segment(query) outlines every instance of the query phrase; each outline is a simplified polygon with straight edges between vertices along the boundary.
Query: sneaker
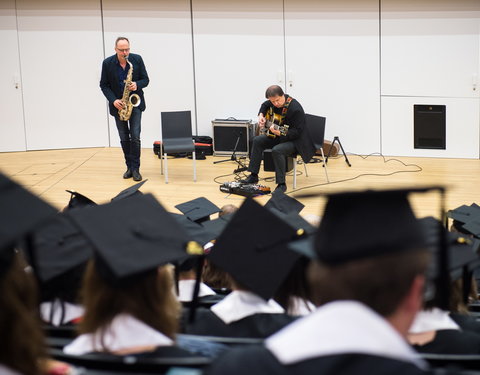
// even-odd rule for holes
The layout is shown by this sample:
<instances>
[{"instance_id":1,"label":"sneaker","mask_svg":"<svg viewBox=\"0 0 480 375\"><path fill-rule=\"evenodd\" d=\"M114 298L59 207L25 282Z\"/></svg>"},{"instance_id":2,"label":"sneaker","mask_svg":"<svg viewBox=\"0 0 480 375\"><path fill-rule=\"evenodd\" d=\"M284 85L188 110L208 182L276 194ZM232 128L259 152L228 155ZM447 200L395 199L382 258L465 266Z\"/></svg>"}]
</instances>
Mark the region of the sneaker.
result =
<instances>
[{"instance_id":1,"label":"sneaker","mask_svg":"<svg viewBox=\"0 0 480 375\"><path fill-rule=\"evenodd\" d=\"M259 180L258 175L252 173L245 179L239 181L242 183L249 184L253 184L258 183Z\"/></svg>"},{"instance_id":2,"label":"sneaker","mask_svg":"<svg viewBox=\"0 0 480 375\"><path fill-rule=\"evenodd\" d=\"M132 176L132 172L130 168L129 167L123 175L123 178L126 179L131 178Z\"/></svg>"},{"instance_id":3,"label":"sneaker","mask_svg":"<svg viewBox=\"0 0 480 375\"><path fill-rule=\"evenodd\" d=\"M287 188L286 184L282 183L284 184L278 184L274 191L280 191L284 193L286 192Z\"/></svg>"},{"instance_id":4,"label":"sneaker","mask_svg":"<svg viewBox=\"0 0 480 375\"><path fill-rule=\"evenodd\" d=\"M134 181L140 181L142 180L142 176L141 175L139 172L139 170L133 170L132 172L132 176Z\"/></svg>"}]
</instances>

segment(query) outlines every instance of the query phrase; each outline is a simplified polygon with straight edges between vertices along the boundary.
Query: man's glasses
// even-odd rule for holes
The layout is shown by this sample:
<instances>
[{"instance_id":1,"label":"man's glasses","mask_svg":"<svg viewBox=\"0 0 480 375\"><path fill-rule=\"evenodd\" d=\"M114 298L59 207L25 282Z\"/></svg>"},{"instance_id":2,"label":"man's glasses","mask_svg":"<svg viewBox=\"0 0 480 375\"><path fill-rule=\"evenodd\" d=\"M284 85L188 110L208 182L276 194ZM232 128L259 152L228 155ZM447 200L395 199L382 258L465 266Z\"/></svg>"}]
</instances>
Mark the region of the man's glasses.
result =
<instances>
[{"instance_id":1,"label":"man's glasses","mask_svg":"<svg viewBox=\"0 0 480 375\"><path fill-rule=\"evenodd\" d=\"M117 48L117 51L124 53L131 51L130 50L130 48L122 49Z\"/></svg>"}]
</instances>

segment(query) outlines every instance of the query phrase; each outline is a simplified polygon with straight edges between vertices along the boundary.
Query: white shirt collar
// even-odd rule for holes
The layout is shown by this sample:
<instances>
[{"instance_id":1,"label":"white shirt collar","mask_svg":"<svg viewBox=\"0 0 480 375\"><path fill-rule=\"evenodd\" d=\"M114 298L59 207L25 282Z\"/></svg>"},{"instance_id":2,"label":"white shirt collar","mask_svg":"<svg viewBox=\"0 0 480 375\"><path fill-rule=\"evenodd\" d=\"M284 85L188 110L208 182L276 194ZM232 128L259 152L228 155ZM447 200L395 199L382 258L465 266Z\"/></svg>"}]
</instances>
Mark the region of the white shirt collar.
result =
<instances>
[{"instance_id":1,"label":"white shirt collar","mask_svg":"<svg viewBox=\"0 0 480 375\"><path fill-rule=\"evenodd\" d=\"M318 357L351 353L375 355L413 363L421 368L427 368L426 364L404 339L393 328L386 320L361 303L353 301L338 301L324 305L311 314L290 324L267 339L265 345L282 364L291 364Z\"/></svg>"},{"instance_id":2,"label":"white shirt collar","mask_svg":"<svg viewBox=\"0 0 480 375\"><path fill-rule=\"evenodd\" d=\"M84 312L84 308L82 306L65 302L64 305L65 309L63 323L61 320L62 315L61 302L57 299L53 302L44 302L40 304L40 312L42 320L55 326L59 326L70 322L83 316ZM53 316L50 314L53 308Z\"/></svg>"},{"instance_id":3,"label":"white shirt collar","mask_svg":"<svg viewBox=\"0 0 480 375\"><path fill-rule=\"evenodd\" d=\"M304 316L309 314L315 311L316 307L312 302L308 301L296 296L292 296L290 300L292 307L289 309L288 314L294 316Z\"/></svg>"},{"instance_id":4,"label":"white shirt collar","mask_svg":"<svg viewBox=\"0 0 480 375\"><path fill-rule=\"evenodd\" d=\"M173 340L130 315L125 314L121 314L115 317L105 332L103 339L104 346L109 352L113 352L125 349L142 346L168 346L173 345ZM64 352L68 354L79 355L96 351L103 351L102 342L102 338L98 332L91 334L83 334L78 337L71 343L63 348Z\"/></svg>"},{"instance_id":5,"label":"white shirt collar","mask_svg":"<svg viewBox=\"0 0 480 375\"><path fill-rule=\"evenodd\" d=\"M412 325L409 330L409 333L420 333L439 330L460 330L460 327L453 321L449 315L449 312L442 310L438 308L434 308L429 310L423 310L418 312Z\"/></svg>"},{"instance_id":6,"label":"white shirt collar","mask_svg":"<svg viewBox=\"0 0 480 375\"><path fill-rule=\"evenodd\" d=\"M285 313L285 311L278 303L271 299L266 301L254 293L246 291L240 291L233 291L229 294L221 301L211 307L211 311L227 324L237 321L249 316L259 313Z\"/></svg>"},{"instance_id":7,"label":"white shirt collar","mask_svg":"<svg viewBox=\"0 0 480 375\"><path fill-rule=\"evenodd\" d=\"M178 300L182 302L188 302L192 301L192 298L195 285L195 280L179 280L178 284L179 290ZM217 294L209 287L205 283L200 283L199 293L198 296L200 297Z\"/></svg>"}]
</instances>

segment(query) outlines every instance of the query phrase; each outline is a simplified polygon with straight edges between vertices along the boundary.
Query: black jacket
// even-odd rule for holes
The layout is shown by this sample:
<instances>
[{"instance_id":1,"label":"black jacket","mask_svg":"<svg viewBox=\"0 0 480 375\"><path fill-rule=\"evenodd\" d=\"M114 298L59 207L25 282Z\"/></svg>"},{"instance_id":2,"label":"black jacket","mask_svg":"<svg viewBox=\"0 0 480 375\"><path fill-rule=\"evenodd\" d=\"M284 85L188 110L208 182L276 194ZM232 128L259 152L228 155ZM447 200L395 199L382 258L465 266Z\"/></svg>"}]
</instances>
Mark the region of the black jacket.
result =
<instances>
[{"instance_id":1,"label":"black jacket","mask_svg":"<svg viewBox=\"0 0 480 375\"><path fill-rule=\"evenodd\" d=\"M123 95L123 90L119 84L118 71L118 59L116 54L107 58L103 61L100 85L102 91L109 103L110 114L113 116L118 116L118 109L114 107L113 102L117 99L121 99ZM134 92L140 96L141 102L138 108L142 111L144 111L146 107L143 91L143 88L149 84L149 79L142 57L139 55L131 53L129 56L129 60L133 66L133 70L132 81L137 83L137 90Z\"/></svg>"}]
</instances>

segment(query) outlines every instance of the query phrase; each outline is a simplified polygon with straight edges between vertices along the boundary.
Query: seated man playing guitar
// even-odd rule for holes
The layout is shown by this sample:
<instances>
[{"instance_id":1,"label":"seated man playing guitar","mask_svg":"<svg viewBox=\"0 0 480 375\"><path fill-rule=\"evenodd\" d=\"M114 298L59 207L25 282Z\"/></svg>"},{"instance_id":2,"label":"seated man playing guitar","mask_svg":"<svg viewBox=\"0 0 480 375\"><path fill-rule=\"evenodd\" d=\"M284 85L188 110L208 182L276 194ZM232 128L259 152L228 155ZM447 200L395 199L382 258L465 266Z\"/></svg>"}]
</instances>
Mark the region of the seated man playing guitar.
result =
<instances>
[{"instance_id":1,"label":"seated man playing guitar","mask_svg":"<svg viewBox=\"0 0 480 375\"><path fill-rule=\"evenodd\" d=\"M265 95L268 100L263 103L260 108L258 118L258 124L260 128L260 134L253 139L253 143L248 170L251 174L241 182L245 183L257 183L259 171L264 149L272 149L272 156L275 168L275 176L278 189L285 193L287 188L285 183L286 167L286 157L297 152L301 155L304 162L308 162L315 153L315 148L305 126L305 114L303 109L299 102L283 92L282 88L277 85L273 85L267 88Z\"/></svg>"}]
</instances>

